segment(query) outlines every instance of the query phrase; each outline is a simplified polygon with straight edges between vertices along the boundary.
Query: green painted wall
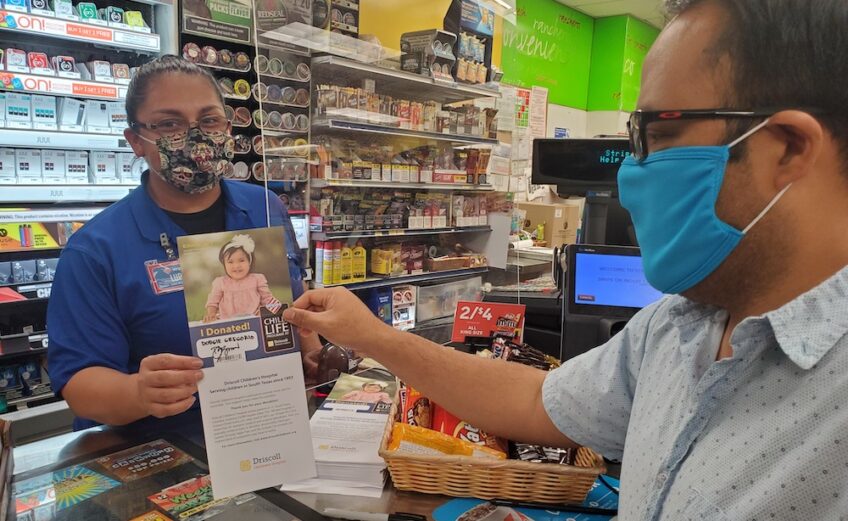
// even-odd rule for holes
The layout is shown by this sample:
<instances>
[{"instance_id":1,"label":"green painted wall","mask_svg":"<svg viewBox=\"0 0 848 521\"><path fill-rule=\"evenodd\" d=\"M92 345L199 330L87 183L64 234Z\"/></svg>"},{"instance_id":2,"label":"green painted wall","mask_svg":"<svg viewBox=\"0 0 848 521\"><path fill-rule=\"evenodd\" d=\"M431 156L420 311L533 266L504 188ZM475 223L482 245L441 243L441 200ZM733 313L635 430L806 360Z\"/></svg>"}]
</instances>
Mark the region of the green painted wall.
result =
<instances>
[{"instance_id":1,"label":"green painted wall","mask_svg":"<svg viewBox=\"0 0 848 521\"><path fill-rule=\"evenodd\" d=\"M609 110L618 110L613 108L619 106L622 92L620 71L623 67L625 56L625 50L622 43L626 37L627 29L627 17L619 16L596 19L591 58L591 67L588 86L588 100L587 107L588 111Z\"/></svg>"},{"instance_id":2,"label":"green painted wall","mask_svg":"<svg viewBox=\"0 0 848 521\"><path fill-rule=\"evenodd\" d=\"M517 25L504 23L502 66L505 74L504 83L521 87L543 86L549 88L549 102L585 110L588 102L589 82L594 26L594 21L591 17L551 0L517 0Z\"/></svg>"},{"instance_id":3,"label":"green painted wall","mask_svg":"<svg viewBox=\"0 0 848 521\"><path fill-rule=\"evenodd\" d=\"M659 34L659 30L630 16L616 16L596 20L592 51L589 90L588 111L635 111L639 95L642 67L647 53Z\"/></svg>"},{"instance_id":4,"label":"green painted wall","mask_svg":"<svg viewBox=\"0 0 848 521\"><path fill-rule=\"evenodd\" d=\"M622 80L621 110L630 112L636 109L639 94L643 63L649 50L659 35L659 30L635 18L627 17L627 32L624 51L624 66Z\"/></svg>"}]
</instances>

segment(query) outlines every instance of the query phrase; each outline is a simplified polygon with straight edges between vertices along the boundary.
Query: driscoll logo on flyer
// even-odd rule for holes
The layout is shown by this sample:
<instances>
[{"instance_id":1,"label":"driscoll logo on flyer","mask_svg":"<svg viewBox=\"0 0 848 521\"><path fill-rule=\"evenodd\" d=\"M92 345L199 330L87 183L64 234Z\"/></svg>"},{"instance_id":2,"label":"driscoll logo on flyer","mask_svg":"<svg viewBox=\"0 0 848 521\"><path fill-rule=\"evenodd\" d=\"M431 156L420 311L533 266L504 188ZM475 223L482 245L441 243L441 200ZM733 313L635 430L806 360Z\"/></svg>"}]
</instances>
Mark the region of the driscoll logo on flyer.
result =
<instances>
[{"instance_id":1,"label":"driscoll logo on flyer","mask_svg":"<svg viewBox=\"0 0 848 521\"><path fill-rule=\"evenodd\" d=\"M282 457L281 453L276 453L272 455L261 457L255 457L250 460L244 460L240 461L240 471L244 472L248 472L285 463L285 461Z\"/></svg>"}]
</instances>

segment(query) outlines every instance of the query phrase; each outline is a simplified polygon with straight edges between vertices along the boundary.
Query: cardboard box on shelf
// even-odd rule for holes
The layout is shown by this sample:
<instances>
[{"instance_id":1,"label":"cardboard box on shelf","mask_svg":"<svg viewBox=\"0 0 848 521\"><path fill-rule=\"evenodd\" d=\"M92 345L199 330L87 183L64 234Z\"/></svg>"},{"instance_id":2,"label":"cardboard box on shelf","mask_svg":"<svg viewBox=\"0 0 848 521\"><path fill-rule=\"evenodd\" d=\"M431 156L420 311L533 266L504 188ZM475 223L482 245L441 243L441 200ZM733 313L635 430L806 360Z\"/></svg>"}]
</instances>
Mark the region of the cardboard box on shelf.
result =
<instances>
[{"instance_id":1,"label":"cardboard box on shelf","mask_svg":"<svg viewBox=\"0 0 848 521\"><path fill-rule=\"evenodd\" d=\"M0 148L0 184L14 184L17 182L16 173L16 168L15 149L7 148Z\"/></svg>"},{"instance_id":2,"label":"cardboard box on shelf","mask_svg":"<svg viewBox=\"0 0 848 521\"><path fill-rule=\"evenodd\" d=\"M117 165L116 154L113 152L104 152L94 151L89 154L90 176L90 182L94 184L118 184L120 181L116 169Z\"/></svg>"},{"instance_id":3,"label":"cardboard box on shelf","mask_svg":"<svg viewBox=\"0 0 848 521\"><path fill-rule=\"evenodd\" d=\"M66 182L69 184L89 184L88 168L89 154L87 151L67 151L65 159L66 161Z\"/></svg>"},{"instance_id":4,"label":"cardboard box on shelf","mask_svg":"<svg viewBox=\"0 0 848 521\"><path fill-rule=\"evenodd\" d=\"M63 184L67 182L66 173L66 152L62 150L42 150L42 174L44 183L55 184Z\"/></svg>"},{"instance_id":5,"label":"cardboard box on shelf","mask_svg":"<svg viewBox=\"0 0 848 521\"><path fill-rule=\"evenodd\" d=\"M577 231L580 225L581 216L579 204L572 204L517 203L518 208L526 212L526 218L523 228L532 233L540 223L544 225L544 238L549 248L575 243L577 238Z\"/></svg>"},{"instance_id":6,"label":"cardboard box on shelf","mask_svg":"<svg viewBox=\"0 0 848 521\"><path fill-rule=\"evenodd\" d=\"M42 170L42 159L41 150L33 149L17 149L15 153L16 155L16 174L18 179L18 183L23 184L39 184L43 183Z\"/></svg>"}]
</instances>

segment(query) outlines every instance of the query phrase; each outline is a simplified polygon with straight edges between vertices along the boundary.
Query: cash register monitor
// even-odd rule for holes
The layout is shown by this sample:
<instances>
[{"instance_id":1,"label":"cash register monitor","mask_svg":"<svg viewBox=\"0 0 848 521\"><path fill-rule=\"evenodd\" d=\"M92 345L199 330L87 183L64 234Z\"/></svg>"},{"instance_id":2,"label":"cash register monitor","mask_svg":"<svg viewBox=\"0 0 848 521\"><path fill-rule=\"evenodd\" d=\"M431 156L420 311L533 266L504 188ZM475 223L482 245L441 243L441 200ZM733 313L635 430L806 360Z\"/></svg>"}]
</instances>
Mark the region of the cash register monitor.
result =
<instances>
[{"instance_id":1,"label":"cash register monitor","mask_svg":"<svg viewBox=\"0 0 848 521\"><path fill-rule=\"evenodd\" d=\"M604 244L630 246L637 246L635 233L629 214L621 205L618 199L617 175L621 164L630 152L628 139L622 138L604 138L600 139L534 139L533 155L532 184L555 185L560 197L578 196L587 197L587 208L583 226L583 242L590 244Z\"/></svg>"},{"instance_id":2,"label":"cash register monitor","mask_svg":"<svg viewBox=\"0 0 848 521\"><path fill-rule=\"evenodd\" d=\"M661 298L662 294L648 283L644 274L639 248L583 245L568 247L569 301L569 311L573 314L614 317L632 317L637 311Z\"/></svg>"},{"instance_id":3,"label":"cash register monitor","mask_svg":"<svg viewBox=\"0 0 848 521\"><path fill-rule=\"evenodd\" d=\"M662 298L663 294L652 287L645 278L639 248L628 247L586 245L571 245L566 248L567 263L566 290L566 302L563 308L562 360L568 360L604 343L622 329L629 319L641 309Z\"/></svg>"}]
</instances>

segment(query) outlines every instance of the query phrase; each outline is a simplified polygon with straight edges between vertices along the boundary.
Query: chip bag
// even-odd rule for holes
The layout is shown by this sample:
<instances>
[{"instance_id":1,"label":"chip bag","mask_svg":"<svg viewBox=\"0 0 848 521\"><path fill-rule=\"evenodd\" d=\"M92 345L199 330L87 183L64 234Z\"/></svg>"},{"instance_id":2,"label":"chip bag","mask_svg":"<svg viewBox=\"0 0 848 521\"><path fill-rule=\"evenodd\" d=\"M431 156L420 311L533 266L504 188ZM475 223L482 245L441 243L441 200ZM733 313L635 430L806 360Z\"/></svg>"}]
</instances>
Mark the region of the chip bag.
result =
<instances>
[{"instance_id":1,"label":"chip bag","mask_svg":"<svg viewBox=\"0 0 848 521\"><path fill-rule=\"evenodd\" d=\"M428 429L414 426L403 423L397 423L393 425L391 441L388 446L388 450L406 454L433 456L445 455L474 457L494 459L505 459L507 455L482 446L478 446L451 436Z\"/></svg>"},{"instance_id":2,"label":"chip bag","mask_svg":"<svg viewBox=\"0 0 848 521\"><path fill-rule=\"evenodd\" d=\"M484 447L501 453L506 457L508 447L506 442L498 438L478 429L466 422L461 420L436 404L433 404L433 419L432 426L433 430L437 431L475 445Z\"/></svg>"}]
</instances>

